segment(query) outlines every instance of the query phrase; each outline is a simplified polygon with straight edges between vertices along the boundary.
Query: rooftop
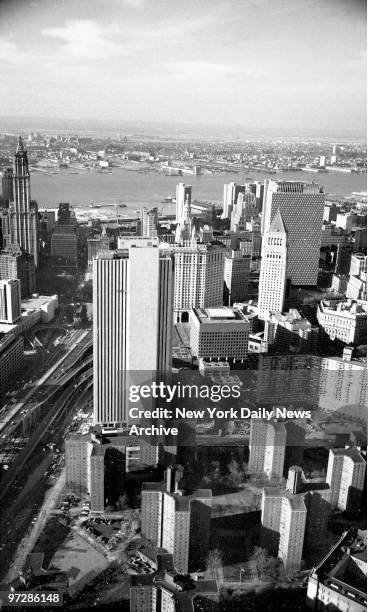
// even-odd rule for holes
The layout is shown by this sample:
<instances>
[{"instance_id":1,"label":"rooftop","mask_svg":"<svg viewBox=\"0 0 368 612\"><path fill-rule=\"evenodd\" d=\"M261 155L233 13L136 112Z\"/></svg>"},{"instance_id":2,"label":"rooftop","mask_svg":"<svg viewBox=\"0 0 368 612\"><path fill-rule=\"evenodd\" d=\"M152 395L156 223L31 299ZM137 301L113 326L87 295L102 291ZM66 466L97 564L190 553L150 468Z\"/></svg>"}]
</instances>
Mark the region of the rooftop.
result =
<instances>
[{"instance_id":1,"label":"rooftop","mask_svg":"<svg viewBox=\"0 0 368 612\"><path fill-rule=\"evenodd\" d=\"M354 463L359 463L364 464L366 463L364 459L358 449L354 447L349 447L351 448L335 449L331 449L330 452L334 454L332 455L339 456L343 456L350 457Z\"/></svg>"}]
</instances>

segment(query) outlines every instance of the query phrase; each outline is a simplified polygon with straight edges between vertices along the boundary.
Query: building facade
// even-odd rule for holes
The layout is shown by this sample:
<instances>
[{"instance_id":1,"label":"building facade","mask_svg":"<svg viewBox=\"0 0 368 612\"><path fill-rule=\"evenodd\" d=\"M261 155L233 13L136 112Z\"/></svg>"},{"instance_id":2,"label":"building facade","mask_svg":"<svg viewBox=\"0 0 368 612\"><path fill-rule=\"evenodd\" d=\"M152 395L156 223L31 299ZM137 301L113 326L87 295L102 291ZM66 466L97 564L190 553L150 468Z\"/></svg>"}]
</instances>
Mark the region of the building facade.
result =
<instances>
[{"instance_id":1,"label":"building facade","mask_svg":"<svg viewBox=\"0 0 368 612\"><path fill-rule=\"evenodd\" d=\"M28 167L28 160L27 153L24 149L22 140L19 136L19 140L13 163L13 195L14 199L10 207L11 243L19 245L26 252L33 255L36 269L38 265L38 210L37 203L31 201L30 192L30 175Z\"/></svg>"},{"instance_id":2,"label":"building facade","mask_svg":"<svg viewBox=\"0 0 368 612\"><path fill-rule=\"evenodd\" d=\"M173 280L172 258L161 256L157 245L147 245L147 240L127 239L124 250L100 254L93 261L93 325L94 375L94 413L95 423L107 428L127 426L129 409L128 394L130 384L142 384L157 376L163 379L171 366L171 347Z\"/></svg>"},{"instance_id":3,"label":"building facade","mask_svg":"<svg viewBox=\"0 0 368 612\"><path fill-rule=\"evenodd\" d=\"M226 252L224 264L224 303L230 306L235 302L247 301L248 286L248 282L250 271L251 256L245 255L239 250L233 250L229 253Z\"/></svg>"},{"instance_id":4,"label":"building facade","mask_svg":"<svg viewBox=\"0 0 368 612\"><path fill-rule=\"evenodd\" d=\"M326 480L330 487L332 492L331 501L332 506L348 512L355 512L359 511L363 492L366 470L366 462L358 450L354 447L345 449L330 449Z\"/></svg>"},{"instance_id":5,"label":"building facade","mask_svg":"<svg viewBox=\"0 0 368 612\"><path fill-rule=\"evenodd\" d=\"M179 183L176 188L176 222L179 223L183 220L184 216L184 208L186 203L189 207L191 203L192 193L192 187L183 183Z\"/></svg>"},{"instance_id":6,"label":"building facade","mask_svg":"<svg viewBox=\"0 0 368 612\"><path fill-rule=\"evenodd\" d=\"M239 361L243 361L247 358L248 349L249 331L250 325L243 312L240 310L223 307L218 308L192 309L190 317L190 346L193 356L204 359L221 359Z\"/></svg>"},{"instance_id":7,"label":"building facade","mask_svg":"<svg viewBox=\"0 0 368 612\"><path fill-rule=\"evenodd\" d=\"M191 308L204 308L220 306L223 302L223 285L225 248L221 245L214 245L197 244L192 246L174 247L170 251L170 247L165 250L173 253L175 262L174 301L174 322L188 321Z\"/></svg>"},{"instance_id":8,"label":"building facade","mask_svg":"<svg viewBox=\"0 0 368 612\"><path fill-rule=\"evenodd\" d=\"M367 324L367 308L365 304L348 300L342 301L322 300L319 304L317 310L317 319L321 327L331 340L340 340L347 344L360 344L366 342Z\"/></svg>"},{"instance_id":9,"label":"building facade","mask_svg":"<svg viewBox=\"0 0 368 612\"><path fill-rule=\"evenodd\" d=\"M20 282L17 278L16 280L0 280L0 323L14 324L18 320L20 319L21 313L21 301Z\"/></svg>"},{"instance_id":10,"label":"building facade","mask_svg":"<svg viewBox=\"0 0 368 612\"><path fill-rule=\"evenodd\" d=\"M282 217L278 209L268 230L264 235L262 247L262 255L259 285L258 305L259 311L259 318L262 319L270 312L282 312L284 303L286 288L288 251L287 236Z\"/></svg>"},{"instance_id":11,"label":"building facade","mask_svg":"<svg viewBox=\"0 0 368 612\"><path fill-rule=\"evenodd\" d=\"M295 285L316 285L317 283L325 198L323 190L318 184L289 181L274 181L268 178L265 183L262 218L262 235L265 236L269 230L273 218L278 210L280 211L288 238L287 278Z\"/></svg>"}]
</instances>

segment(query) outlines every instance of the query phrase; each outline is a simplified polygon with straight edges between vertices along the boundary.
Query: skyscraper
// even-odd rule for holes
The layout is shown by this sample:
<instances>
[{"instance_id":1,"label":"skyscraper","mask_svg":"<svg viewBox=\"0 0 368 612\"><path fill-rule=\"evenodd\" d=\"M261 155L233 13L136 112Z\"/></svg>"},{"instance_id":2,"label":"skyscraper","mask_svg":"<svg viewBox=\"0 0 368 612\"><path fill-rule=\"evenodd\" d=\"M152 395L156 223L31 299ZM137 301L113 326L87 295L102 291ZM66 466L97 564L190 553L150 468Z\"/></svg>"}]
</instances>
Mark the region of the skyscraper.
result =
<instances>
[{"instance_id":1,"label":"skyscraper","mask_svg":"<svg viewBox=\"0 0 368 612\"><path fill-rule=\"evenodd\" d=\"M212 244L208 245L202 244L194 244L190 246L161 247L174 255L175 265L174 298L174 322L188 321L190 310L195 307L206 308L222 305L223 299L224 260L225 250L222 245Z\"/></svg>"},{"instance_id":2,"label":"skyscraper","mask_svg":"<svg viewBox=\"0 0 368 612\"><path fill-rule=\"evenodd\" d=\"M250 256L245 255L239 250L233 250L225 255L224 272L224 304L231 305L235 302L241 302L247 300L248 290L248 282L250 271L251 260Z\"/></svg>"},{"instance_id":3,"label":"skyscraper","mask_svg":"<svg viewBox=\"0 0 368 612\"><path fill-rule=\"evenodd\" d=\"M325 198L322 187L317 184L290 181L277 182L267 178L265 184L262 219L262 235L265 236L270 229L271 223L277 211L280 211L288 239L288 249L287 276L294 285L315 285L317 281L319 265L319 255L321 240Z\"/></svg>"},{"instance_id":4,"label":"skyscraper","mask_svg":"<svg viewBox=\"0 0 368 612\"><path fill-rule=\"evenodd\" d=\"M32 294L35 290L35 268L33 255L26 253L20 249L19 245L10 244L0 252L0 279L19 279L21 287L21 298L24 299Z\"/></svg>"},{"instance_id":5,"label":"skyscraper","mask_svg":"<svg viewBox=\"0 0 368 612\"><path fill-rule=\"evenodd\" d=\"M30 175L28 167L28 160L27 153L24 149L21 137L20 136L13 163L13 195L14 199L10 207L11 242L19 245L28 253L33 255L36 268L38 264L38 209L36 201L31 202L30 195Z\"/></svg>"},{"instance_id":6,"label":"skyscraper","mask_svg":"<svg viewBox=\"0 0 368 612\"><path fill-rule=\"evenodd\" d=\"M237 184L233 182L227 183L229 184L224 184L223 205L223 212L221 216L224 219L230 219L233 209L237 202L239 194L245 192L246 186Z\"/></svg>"},{"instance_id":7,"label":"skyscraper","mask_svg":"<svg viewBox=\"0 0 368 612\"><path fill-rule=\"evenodd\" d=\"M184 207L186 203L190 205L191 204L192 188L190 185L186 185L183 183L179 183L176 188L176 222L180 223L184 218Z\"/></svg>"},{"instance_id":8,"label":"skyscraper","mask_svg":"<svg viewBox=\"0 0 368 612\"><path fill-rule=\"evenodd\" d=\"M244 192L239 193L237 200L233 207L231 215L231 222L230 229L235 232L247 231L247 222L249 223L253 217L258 217L258 212L256 202L256 195L246 188Z\"/></svg>"},{"instance_id":9,"label":"skyscraper","mask_svg":"<svg viewBox=\"0 0 368 612\"><path fill-rule=\"evenodd\" d=\"M288 252L287 236L282 217L279 210L277 210L268 231L264 235L263 240L258 302L259 312L259 318L261 319L265 317L269 311L274 312L282 312L285 298Z\"/></svg>"},{"instance_id":10,"label":"skyscraper","mask_svg":"<svg viewBox=\"0 0 368 612\"><path fill-rule=\"evenodd\" d=\"M172 291L173 272L171 257L160 257L158 243L152 244L152 239L125 239L123 249L99 254L93 261L93 311L94 383L94 418L96 423L107 429L117 429L127 425L129 408L128 393L130 384L140 384L158 376L162 378L171 367Z\"/></svg>"},{"instance_id":11,"label":"skyscraper","mask_svg":"<svg viewBox=\"0 0 368 612\"><path fill-rule=\"evenodd\" d=\"M146 207L142 209L141 216L141 235L145 237L157 237L158 221L158 211L157 207L150 210Z\"/></svg>"},{"instance_id":12,"label":"skyscraper","mask_svg":"<svg viewBox=\"0 0 368 612\"><path fill-rule=\"evenodd\" d=\"M8 280L0 280L0 323L14 324L20 317L21 315L21 307L20 284L19 280Z\"/></svg>"}]
</instances>

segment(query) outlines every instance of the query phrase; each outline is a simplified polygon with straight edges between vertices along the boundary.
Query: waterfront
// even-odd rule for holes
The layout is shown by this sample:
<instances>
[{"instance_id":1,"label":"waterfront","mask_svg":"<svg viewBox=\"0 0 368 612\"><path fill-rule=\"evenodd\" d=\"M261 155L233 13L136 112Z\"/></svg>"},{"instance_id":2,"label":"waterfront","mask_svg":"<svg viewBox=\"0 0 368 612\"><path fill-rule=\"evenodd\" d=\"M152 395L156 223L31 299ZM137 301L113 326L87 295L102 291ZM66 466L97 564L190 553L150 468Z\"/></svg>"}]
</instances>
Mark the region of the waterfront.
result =
<instances>
[{"instance_id":1,"label":"waterfront","mask_svg":"<svg viewBox=\"0 0 368 612\"><path fill-rule=\"evenodd\" d=\"M59 203L68 201L76 208L88 208L91 203L102 205L124 203L127 207L119 209L120 216L132 214L135 210L145 206L158 206L160 212L167 213L173 212L174 208L172 204L163 204L162 200L168 196L175 196L176 183L183 182L192 185L192 198L222 204L223 184L232 181L241 183L268 178L279 180L299 180L309 182L319 182L324 188L327 195L348 196L353 192L366 192L366 174L349 174L333 172L325 173L290 172L273 175L246 170L236 173L229 172L206 175L167 176L154 171L140 172L113 167L112 173L91 173L87 171L81 171L77 174L69 170L62 170L55 174L43 174L39 172L31 172L32 198L37 200L40 208L57 208ZM105 211L105 207L97 210Z\"/></svg>"}]
</instances>

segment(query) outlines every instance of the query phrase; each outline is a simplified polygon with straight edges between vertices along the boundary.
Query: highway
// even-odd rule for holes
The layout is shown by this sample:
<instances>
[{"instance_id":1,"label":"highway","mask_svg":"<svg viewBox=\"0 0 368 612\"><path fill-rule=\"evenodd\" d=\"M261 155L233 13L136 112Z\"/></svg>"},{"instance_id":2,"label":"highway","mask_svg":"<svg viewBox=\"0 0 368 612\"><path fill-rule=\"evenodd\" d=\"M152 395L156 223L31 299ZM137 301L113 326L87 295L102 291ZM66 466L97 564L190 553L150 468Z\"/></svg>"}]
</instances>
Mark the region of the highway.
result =
<instances>
[{"instance_id":1,"label":"highway","mask_svg":"<svg viewBox=\"0 0 368 612\"><path fill-rule=\"evenodd\" d=\"M78 379L75 383L75 375L60 389L60 393L52 407L39 424L27 444L3 479L0 497L1 508L0 537L0 577L3 578L7 572L18 547L28 531L42 504L49 485L48 469L55 456L54 451L47 445L52 442L57 448L62 449L63 445L63 440L67 426L71 423L75 413L80 406L87 389L91 387L92 381L92 370L90 365L83 369L79 368Z\"/></svg>"},{"instance_id":2,"label":"highway","mask_svg":"<svg viewBox=\"0 0 368 612\"><path fill-rule=\"evenodd\" d=\"M7 437L17 430L26 413L29 418L34 410L51 395L50 391L50 387L55 385L59 386L68 380L67 374L73 366L92 346L91 331L79 331L78 335L72 334L63 348L64 354L55 361L55 356L61 352L59 346L52 353L47 362L50 367L46 371L41 377L25 385L33 385L26 392L24 388L18 392L17 397L21 401L14 403L9 403L6 407L6 411L2 408L0 426L0 439ZM40 369L38 364L38 373L40 373L46 368ZM53 366L49 364L54 361Z\"/></svg>"}]
</instances>

